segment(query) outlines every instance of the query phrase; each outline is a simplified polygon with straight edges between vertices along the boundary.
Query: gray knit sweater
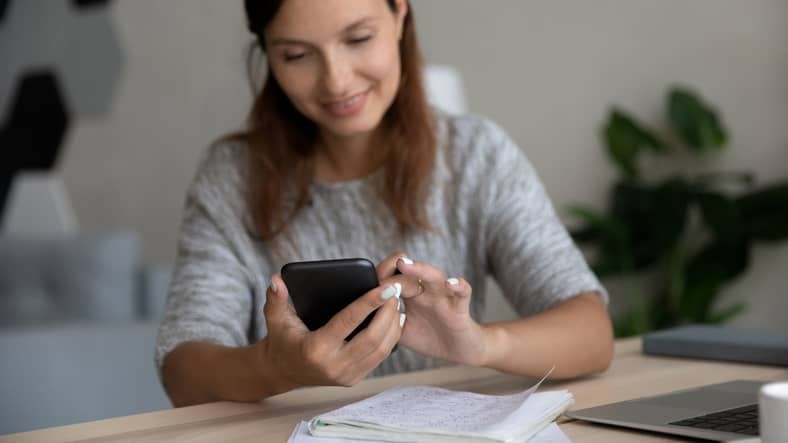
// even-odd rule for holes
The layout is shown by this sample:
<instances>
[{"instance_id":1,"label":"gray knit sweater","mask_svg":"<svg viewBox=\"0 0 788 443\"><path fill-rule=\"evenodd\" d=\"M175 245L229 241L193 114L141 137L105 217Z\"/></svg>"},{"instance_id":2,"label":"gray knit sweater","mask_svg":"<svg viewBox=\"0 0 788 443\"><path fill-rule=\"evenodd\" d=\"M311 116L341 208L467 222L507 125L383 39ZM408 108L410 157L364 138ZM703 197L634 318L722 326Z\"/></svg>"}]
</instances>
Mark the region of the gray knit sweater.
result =
<instances>
[{"instance_id":1,"label":"gray knit sweater","mask_svg":"<svg viewBox=\"0 0 788 443\"><path fill-rule=\"evenodd\" d=\"M598 291L606 302L608 297L557 217L539 179L520 148L496 124L476 116L451 117L436 113L438 152L427 203L427 213L435 231L412 234L400 239L396 222L375 191L380 172L358 180L338 183L315 182L311 187L312 203L298 214L290 228L296 247L284 247L276 252L254 238L247 229L250 225L246 202L246 152L243 146L225 144L209 148L187 193L174 272L167 303L166 314L160 328L155 356L159 370L165 355L179 344L189 341L205 341L230 346L241 346L258 341L266 335L263 307L270 276L290 261L356 257L367 257L375 264L396 250L405 251L412 259L431 263L449 276L462 276L472 285L471 315L478 320L483 314L486 300L485 277L492 274L520 316L529 316L584 291ZM376 375L441 366L442 362L426 358L401 346L372 373Z\"/></svg>"}]
</instances>

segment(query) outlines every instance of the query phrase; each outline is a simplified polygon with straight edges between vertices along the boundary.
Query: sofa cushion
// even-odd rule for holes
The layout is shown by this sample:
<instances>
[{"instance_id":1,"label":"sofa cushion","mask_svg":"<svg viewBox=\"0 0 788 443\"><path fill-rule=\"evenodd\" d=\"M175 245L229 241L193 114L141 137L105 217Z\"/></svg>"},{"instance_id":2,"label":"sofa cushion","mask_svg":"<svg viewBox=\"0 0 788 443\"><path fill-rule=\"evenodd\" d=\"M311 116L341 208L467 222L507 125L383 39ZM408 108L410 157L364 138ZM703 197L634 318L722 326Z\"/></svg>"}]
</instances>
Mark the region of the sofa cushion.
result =
<instances>
[{"instance_id":1,"label":"sofa cushion","mask_svg":"<svg viewBox=\"0 0 788 443\"><path fill-rule=\"evenodd\" d=\"M140 241L136 234L128 232L118 232L97 235L47 239L37 238L18 238L0 237L0 325L12 325L81 320L96 321L128 321L134 319L137 303L136 299Z\"/></svg>"},{"instance_id":2,"label":"sofa cushion","mask_svg":"<svg viewBox=\"0 0 788 443\"><path fill-rule=\"evenodd\" d=\"M140 269L141 293L139 312L141 318L152 320L160 320L164 318L167 297L171 279L171 268L163 265L150 265Z\"/></svg>"},{"instance_id":3,"label":"sofa cushion","mask_svg":"<svg viewBox=\"0 0 788 443\"><path fill-rule=\"evenodd\" d=\"M0 326L33 325L59 321L61 317L54 301L44 288L39 286L22 286L13 289L13 296L7 296L5 288L0 283Z\"/></svg>"},{"instance_id":4,"label":"sofa cushion","mask_svg":"<svg viewBox=\"0 0 788 443\"><path fill-rule=\"evenodd\" d=\"M171 408L170 404L160 384L152 358L159 322L136 322L121 324L83 324L76 323L33 327L0 329L0 427L0 435L30 430Z\"/></svg>"}]
</instances>

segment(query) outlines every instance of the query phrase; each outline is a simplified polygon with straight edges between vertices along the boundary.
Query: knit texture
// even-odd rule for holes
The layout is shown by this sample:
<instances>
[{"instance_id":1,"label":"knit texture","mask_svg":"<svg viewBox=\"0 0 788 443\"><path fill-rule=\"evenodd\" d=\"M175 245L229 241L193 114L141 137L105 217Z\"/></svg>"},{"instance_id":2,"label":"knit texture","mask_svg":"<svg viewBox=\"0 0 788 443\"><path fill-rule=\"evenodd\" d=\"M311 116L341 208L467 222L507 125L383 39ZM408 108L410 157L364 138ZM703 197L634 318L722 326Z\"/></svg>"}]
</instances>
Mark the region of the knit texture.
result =
<instances>
[{"instance_id":1,"label":"knit texture","mask_svg":"<svg viewBox=\"0 0 788 443\"><path fill-rule=\"evenodd\" d=\"M436 113L438 152L426 207L433 231L400 236L395 218L379 197L377 185L382 178L381 170L359 180L337 183L313 182L310 205L298 213L290 228L294 243L275 250L250 235L250 218L246 197L247 152L245 146L222 144L209 148L187 193L172 283L169 292L165 317L160 328L154 360L160 370L164 356L178 345L188 341L204 341L230 346L242 346L258 341L267 335L263 309L269 277L290 261L364 257L376 264L395 251L401 250L414 260L432 263L450 277L463 277L472 285L471 314L476 320L483 316L486 299L485 276L492 275L521 317L544 311L559 302L586 291L597 291L607 303L607 295L557 216L534 169L521 150L501 128L486 119L472 115L456 117ZM373 376L434 367L446 364L400 347L373 372Z\"/></svg>"}]
</instances>

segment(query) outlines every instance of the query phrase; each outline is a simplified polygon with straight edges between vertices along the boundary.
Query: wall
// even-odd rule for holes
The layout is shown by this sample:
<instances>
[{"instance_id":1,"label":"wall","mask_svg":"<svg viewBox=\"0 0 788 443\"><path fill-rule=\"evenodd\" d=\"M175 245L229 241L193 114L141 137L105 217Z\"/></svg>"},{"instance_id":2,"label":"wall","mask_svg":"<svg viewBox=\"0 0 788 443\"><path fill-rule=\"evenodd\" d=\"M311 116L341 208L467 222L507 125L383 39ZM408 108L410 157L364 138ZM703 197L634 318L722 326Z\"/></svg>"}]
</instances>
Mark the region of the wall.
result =
<instances>
[{"instance_id":1,"label":"wall","mask_svg":"<svg viewBox=\"0 0 788 443\"><path fill-rule=\"evenodd\" d=\"M468 91L470 108L501 123L521 145L541 175L549 193L560 210L573 203L588 203L602 208L602 199L615 174L602 150L598 134L609 107L616 105L630 111L643 121L665 127L663 112L665 90L674 83L692 86L719 108L733 138L727 152L701 163L700 170L730 169L755 171L763 182L788 177L788 16L788 3L780 0L748 2L724 1L615 1L575 2L564 0L478 2L473 0L415 0L413 4L426 57L432 62L456 65L463 74ZM751 308L732 323L742 326L788 328L784 319L788 309L788 245L757 247L751 271L724 292L723 305L745 297ZM611 282L615 308L625 305L633 286L629 280ZM493 317L506 317L506 305L497 299Z\"/></svg>"},{"instance_id":2,"label":"wall","mask_svg":"<svg viewBox=\"0 0 788 443\"><path fill-rule=\"evenodd\" d=\"M604 0L594 2L544 1L413 0L420 33L428 61L456 65L464 75L471 109L497 120L519 142L540 173L558 208L577 202L599 204L614 174L599 145L598 129L611 104L620 105L647 122L662 122L663 93L671 83L693 85L721 110L734 138L729 151L704 163L704 169L729 168L754 170L765 182L788 175L788 2L777 0L620 1ZM148 260L166 263L173 257L183 195L202 150L217 136L241 124L249 103L243 61L246 36L240 3L205 0L138 0L111 3L104 13L122 50L122 72L104 113L77 115L67 135L65 153L59 163L83 231L94 231L124 227L138 230L143 236ZM788 245L758 250L757 269L731 290L730 297L751 297L752 311L736 320L739 324L786 327L779 312L786 312ZM39 17L58 0L12 0L0 30L0 57L20 63L39 31L50 24ZM83 66L101 68L102 58L87 45L71 47ZM7 69L0 70L0 110L7 106L12 73ZM504 316L505 305L496 303L494 316ZM30 26L9 26L17 16ZM46 50L54 56L61 47L54 43Z\"/></svg>"}]
</instances>

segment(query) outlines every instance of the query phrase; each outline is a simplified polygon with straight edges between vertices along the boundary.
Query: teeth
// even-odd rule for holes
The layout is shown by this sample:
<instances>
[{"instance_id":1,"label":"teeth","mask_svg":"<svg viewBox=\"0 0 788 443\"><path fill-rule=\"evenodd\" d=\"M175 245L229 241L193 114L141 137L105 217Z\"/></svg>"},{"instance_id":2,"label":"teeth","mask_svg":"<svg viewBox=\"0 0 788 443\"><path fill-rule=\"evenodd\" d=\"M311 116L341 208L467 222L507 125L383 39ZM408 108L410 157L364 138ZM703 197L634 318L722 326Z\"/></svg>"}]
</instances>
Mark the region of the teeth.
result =
<instances>
[{"instance_id":1,"label":"teeth","mask_svg":"<svg viewBox=\"0 0 788 443\"><path fill-rule=\"evenodd\" d=\"M338 109L345 109L350 107L354 105L359 102L362 98L364 94L360 94L350 99L343 102L337 103L332 105L333 108Z\"/></svg>"}]
</instances>

